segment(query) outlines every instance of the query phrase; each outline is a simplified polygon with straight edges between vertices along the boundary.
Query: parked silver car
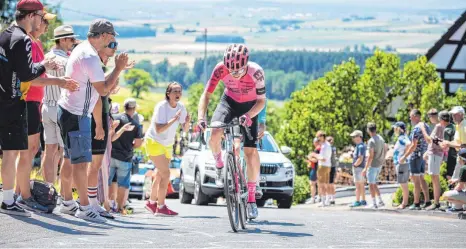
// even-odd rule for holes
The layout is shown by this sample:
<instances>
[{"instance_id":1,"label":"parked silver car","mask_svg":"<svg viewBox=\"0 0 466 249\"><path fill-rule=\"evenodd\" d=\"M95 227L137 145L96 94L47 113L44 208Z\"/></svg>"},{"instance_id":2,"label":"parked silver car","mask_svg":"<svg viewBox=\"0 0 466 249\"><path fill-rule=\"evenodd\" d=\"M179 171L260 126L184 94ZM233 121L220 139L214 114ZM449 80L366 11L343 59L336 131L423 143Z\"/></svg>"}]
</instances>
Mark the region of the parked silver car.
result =
<instances>
[{"instance_id":1,"label":"parked silver car","mask_svg":"<svg viewBox=\"0 0 466 249\"><path fill-rule=\"evenodd\" d=\"M223 188L218 188L215 183L216 172L214 159L208 145L202 145L199 138L192 138L188 146L189 148L185 153L182 159L181 168L181 173L180 192L179 194L181 203L190 204L194 198L194 203L198 205L206 205L211 202L216 202L217 197L223 196ZM292 203L295 170L293 165L289 159L284 156L292 150L284 145L280 149L270 133L266 132L258 146L261 165L260 174L260 185L263 192L263 198L257 201L258 206L264 206L266 200L270 198L276 200L279 208L290 208ZM205 132L207 142L210 135L210 129Z\"/></svg>"}]
</instances>

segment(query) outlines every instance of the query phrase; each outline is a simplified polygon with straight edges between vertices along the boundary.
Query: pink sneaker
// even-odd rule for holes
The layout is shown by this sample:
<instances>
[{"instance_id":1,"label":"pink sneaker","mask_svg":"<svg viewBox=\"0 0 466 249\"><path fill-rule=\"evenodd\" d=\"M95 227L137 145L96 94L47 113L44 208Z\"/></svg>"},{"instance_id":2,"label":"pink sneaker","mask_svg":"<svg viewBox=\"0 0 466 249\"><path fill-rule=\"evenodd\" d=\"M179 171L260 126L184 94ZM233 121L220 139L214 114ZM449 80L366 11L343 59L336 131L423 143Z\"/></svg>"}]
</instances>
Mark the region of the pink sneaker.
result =
<instances>
[{"instance_id":1,"label":"pink sneaker","mask_svg":"<svg viewBox=\"0 0 466 249\"><path fill-rule=\"evenodd\" d=\"M157 203L151 204L150 203L149 199L147 202L146 200L145 209L147 210L153 214L157 211Z\"/></svg>"},{"instance_id":2,"label":"pink sneaker","mask_svg":"<svg viewBox=\"0 0 466 249\"><path fill-rule=\"evenodd\" d=\"M155 213L156 216L175 216L179 214L171 210L165 205L161 208L157 208L156 212Z\"/></svg>"}]
</instances>

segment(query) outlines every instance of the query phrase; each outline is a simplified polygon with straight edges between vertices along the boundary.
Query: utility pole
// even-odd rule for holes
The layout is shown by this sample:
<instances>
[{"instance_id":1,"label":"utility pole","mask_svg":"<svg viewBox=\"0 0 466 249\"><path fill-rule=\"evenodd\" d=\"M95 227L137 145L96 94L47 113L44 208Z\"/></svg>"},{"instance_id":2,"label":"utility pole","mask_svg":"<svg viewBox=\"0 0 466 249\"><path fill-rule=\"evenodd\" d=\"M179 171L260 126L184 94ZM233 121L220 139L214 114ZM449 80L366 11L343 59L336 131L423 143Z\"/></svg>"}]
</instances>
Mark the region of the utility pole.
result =
<instances>
[{"instance_id":1,"label":"utility pole","mask_svg":"<svg viewBox=\"0 0 466 249\"><path fill-rule=\"evenodd\" d=\"M205 28L204 33L205 46L204 57L204 84L208 83L207 82L207 28Z\"/></svg>"}]
</instances>

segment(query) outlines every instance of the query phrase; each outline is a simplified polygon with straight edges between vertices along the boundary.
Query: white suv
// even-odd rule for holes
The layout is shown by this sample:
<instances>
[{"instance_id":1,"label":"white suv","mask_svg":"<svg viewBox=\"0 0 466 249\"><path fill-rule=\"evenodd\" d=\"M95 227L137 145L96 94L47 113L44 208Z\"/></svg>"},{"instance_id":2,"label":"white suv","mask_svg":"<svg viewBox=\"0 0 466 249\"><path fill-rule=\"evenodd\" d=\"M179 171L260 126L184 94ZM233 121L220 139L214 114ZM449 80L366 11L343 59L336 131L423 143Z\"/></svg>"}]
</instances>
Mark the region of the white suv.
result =
<instances>
[{"instance_id":1,"label":"white suv","mask_svg":"<svg viewBox=\"0 0 466 249\"><path fill-rule=\"evenodd\" d=\"M194 198L194 203L198 205L206 205L211 202L215 202L215 198L219 197L224 195L223 189L216 186L215 182L216 172L214 159L208 145L202 145L198 136L197 138L191 138L192 142L188 144L189 149L185 153L182 158L181 167L180 193L179 194L181 203L190 204ZM264 136L259 143L258 148L261 164L260 175L260 185L263 192L263 197L257 201L257 206L264 206L266 200L270 198L276 200L279 208L290 208L292 204L295 171L292 163L284 154L290 153L291 149L285 146L279 148L270 133L266 132ZM206 141L209 141L210 129L205 132Z\"/></svg>"}]
</instances>

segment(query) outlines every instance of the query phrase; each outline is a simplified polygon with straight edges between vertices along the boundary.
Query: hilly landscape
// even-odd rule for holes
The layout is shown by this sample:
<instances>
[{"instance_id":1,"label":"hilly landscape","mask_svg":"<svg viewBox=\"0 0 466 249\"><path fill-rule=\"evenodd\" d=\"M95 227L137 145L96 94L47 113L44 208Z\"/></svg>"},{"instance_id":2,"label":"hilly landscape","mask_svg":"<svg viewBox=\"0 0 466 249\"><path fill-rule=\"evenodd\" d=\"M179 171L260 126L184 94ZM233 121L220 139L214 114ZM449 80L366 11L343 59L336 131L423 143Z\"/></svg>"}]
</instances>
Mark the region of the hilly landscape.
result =
<instances>
[{"instance_id":1,"label":"hilly landscape","mask_svg":"<svg viewBox=\"0 0 466 249\"><path fill-rule=\"evenodd\" d=\"M65 22L73 24L81 35L85 35L90 20L100 17L112 19L122 35L119 39L120 45L119 49L132 52L137 60L147 59L158 62L169 55L171 64L185 62L192 67L196 58L204 56L204 42L203 31L207 29L208 41L207 48L208 54L220 54L228 41L243 41L254 50L300 50L323 51L353 51L355 46L376 47L401 53L424 54L463 12L466 8L466 1L460 0L439 1L435 0L385 1L354 0L350 1L338 0L258 0L254 1L236 0L140 0L136 1L108 0L93 1L89 0L48 0L49 4L61 5L61 15Z\"/></svg>"}]
</instances>

